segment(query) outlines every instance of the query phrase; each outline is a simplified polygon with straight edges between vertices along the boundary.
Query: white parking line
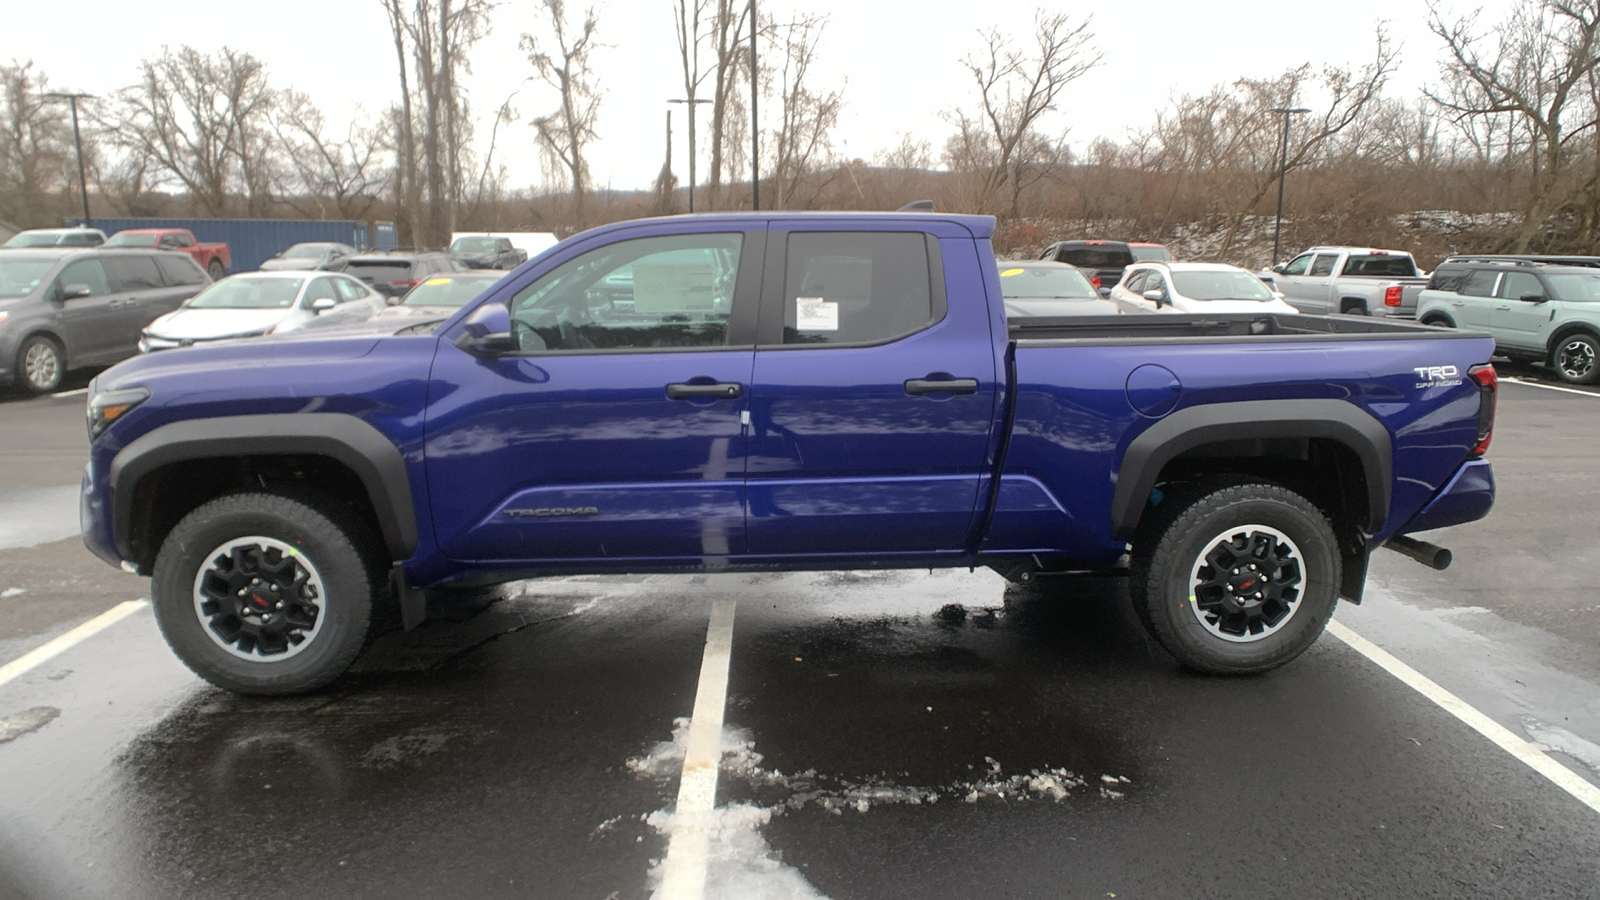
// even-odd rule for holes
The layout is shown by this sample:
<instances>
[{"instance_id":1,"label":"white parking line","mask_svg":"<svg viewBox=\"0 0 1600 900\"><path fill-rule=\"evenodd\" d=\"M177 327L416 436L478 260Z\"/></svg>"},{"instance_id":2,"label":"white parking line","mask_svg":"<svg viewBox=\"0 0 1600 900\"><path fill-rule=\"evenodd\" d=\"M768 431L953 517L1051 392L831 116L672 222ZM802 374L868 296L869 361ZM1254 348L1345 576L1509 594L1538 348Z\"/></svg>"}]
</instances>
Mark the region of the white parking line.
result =
<instances>
[{"instance_id":1,"label":"white parking line","mask_svg":"<svg viewBox=\"0 0 1600 900\"><path fill-rule=\"evenodd\" d=\"M73 647L135 612L148 606L148 601L142 599L122 603L25 654L0 668L0 687Z\"/></svg>"},{"instance_id":2,"label":"white parking line","mask_svg":"<svg viewBox=\"0 0 1600 900\"><path fill-rule=\"evenodd\" d=\"M1330 621L1327 630L1336 637L1470 727L1596 812L1600 814L1600 789L1548 756L1535 745L1523 739L1401 661L1337 621Z\"/></svg>"},{"instance_id":3,"label":"white parking line","mask_svg":"<svg viewBox=\"0 0 1600 900\"><path fill-rule=\"evenodd\" d=\"M88 391L88 387L56 393L50 395L55 398L60 398L71 397L86 394Z\"/></svg>"},{"instance_id":4,"label":"white parking line","mask_svg":"<svg viewBox=\"0 0 1600 900\"><path fill-rule=\"evenodd\" d=\"M1501 378L1501 382L1581 395L1600 399L1600 393L1540 383L1521 379L1513 376Z\"/></svg>"},{"instance_id":5,"label":"white parking line","mask_svg":"<svg viewBox=\"0 0 1600 900\"><path fill-rule=\"evenodd\" d=\"M674 819L664 869L660 900L699 900L703 897L707 878L710 816L715 807L717 778L722 749L722 734L736 600L715 600L712 606L700 676L687 740Z\"/></svg>"}]
</instances>

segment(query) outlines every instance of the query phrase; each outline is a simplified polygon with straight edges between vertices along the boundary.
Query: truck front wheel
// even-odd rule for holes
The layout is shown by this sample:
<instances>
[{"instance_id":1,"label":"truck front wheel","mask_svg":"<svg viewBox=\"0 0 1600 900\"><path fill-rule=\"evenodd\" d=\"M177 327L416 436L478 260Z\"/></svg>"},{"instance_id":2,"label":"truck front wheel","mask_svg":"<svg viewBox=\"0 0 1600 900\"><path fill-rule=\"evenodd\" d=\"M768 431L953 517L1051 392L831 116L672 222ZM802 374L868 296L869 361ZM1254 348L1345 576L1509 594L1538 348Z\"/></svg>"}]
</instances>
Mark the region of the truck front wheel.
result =
<instances>
[{"instance_id":1,"label":"truck front wheel","mask_svg":"<svg viewBox=\"0 0 1600 900\"><path fill-rule=\"evenodd\" d=\"M1295 658L1321 635L1336 606L1341 562L1331 524L1318 508L1296 493L1275 484L1252 481L1176 492L1150 513L1155 517L1134 547L1130 593L1140 617L1156 639L1186 667L1212 674L1248 674L1271 670Z\"/></svg>"},{"instance_id":2,"label":"truck front wheel","mask_svg":"<svg viewBox=\"0 0 1600 900\"><path fill-rule=\"evenodd\" d=\"M151 595L158 626L175 654L203 679L235 693L264 695L305 693L332 682L352 664L365 644L372 618L373 598L384 582L367 531L359 519L294 498L270 493L245 493L221 497L201 505L182 519L164 541L153 570Z\"/></svg>"},{"instance_id":3,"label":"truck front wheel","mask_svg":"<svg viewBox=\"0 0 1600 900\"><path fill-rule=\"evenodd\" d=\"M219 259L214 258L209 263L207 267L207 272L213 281L218 281L225 277L225 268Z\"/></svg>"}]
</instances>

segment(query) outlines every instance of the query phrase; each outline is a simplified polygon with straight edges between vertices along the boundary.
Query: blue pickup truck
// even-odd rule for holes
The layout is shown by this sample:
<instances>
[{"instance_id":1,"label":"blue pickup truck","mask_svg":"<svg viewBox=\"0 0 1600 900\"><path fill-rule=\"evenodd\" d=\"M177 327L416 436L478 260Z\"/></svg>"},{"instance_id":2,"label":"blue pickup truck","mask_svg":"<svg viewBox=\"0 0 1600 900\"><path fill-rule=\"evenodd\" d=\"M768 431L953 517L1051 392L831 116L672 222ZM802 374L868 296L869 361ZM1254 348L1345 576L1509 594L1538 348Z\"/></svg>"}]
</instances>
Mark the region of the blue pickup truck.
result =
<instances>
[{"instance_id":1,"label":"blue pickup truck","mask_svg":"<svg viewBox=\"0 0 1600 900\"><path fill-rule=\"evenodd\" d=\"M99 375L88 392L91 457L81 492L85 543L104 560L149 576L157 622L175 653L201 676L237 693L307 692L334 680L357 658L377 620L421 621L424 587L484 585L545 574L987 566L1016 581L1051 573L1125 570L1138 616L1180 663L1211 674L1263 672L1291 660L1319 636L1340 597L1359 602L1370 552L1384 544L1439 566L1447 551L1404 535L1482 518L1494 502L1488 448L1497 388L1488 337L1381 320L1264 314L1034 319L1007 326L988 217L906 212L707 214L620 223L573 236L517 269L446 320L386 320L284 337L201 346L129 360Z\"/></svg>"}]
</instances>

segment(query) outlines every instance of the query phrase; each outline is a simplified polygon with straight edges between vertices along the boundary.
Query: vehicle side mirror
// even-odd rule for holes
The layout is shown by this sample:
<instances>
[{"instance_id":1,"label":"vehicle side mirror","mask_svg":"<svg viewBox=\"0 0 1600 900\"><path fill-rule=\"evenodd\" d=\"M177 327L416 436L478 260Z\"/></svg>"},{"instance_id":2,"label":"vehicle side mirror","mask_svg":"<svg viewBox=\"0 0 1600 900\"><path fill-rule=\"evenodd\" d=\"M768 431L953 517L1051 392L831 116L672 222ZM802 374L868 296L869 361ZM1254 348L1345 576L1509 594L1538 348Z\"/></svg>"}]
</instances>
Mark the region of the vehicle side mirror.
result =
<instances>
[{"instance_id":1,"label":"vehicle side mirror","mask_svg":"<svg viewBox=\"0 0 1600 900\"><path fill-rule=\"evenodd\" d=\"M1546 301L1545 295L1540 294L1525 294L1520 297L1520 300L1524 302L1535 303L1542 303Z\"/></svg>"},{"instance_id":2,"label":"vehicle side mirror","mask_svg":"<svg viewBox=\"0 0 1600 900\"><path fill-rule=\"evenodd\" d=\"M318 314L332 309L337 306L337 302L331 298L319 298L312 302L311 309Z\"/></svg>"},{"instance_id":3,"label":"vehicle side mirror","mask_svg":"<svg viewBox=\"0 0 1600 900\"><path fill-rule=\"evenodd\" d=\"M463 325L463 332L455 343L461 349L476 356L491 357L516 351L518 347L510 331L511 324L508 307L502 303L492 302L480 307L469 316Z\"/></svg>"},{"instance_id":4,"label":"vehicle side mirror","mask_svg":"<svg viewBox=\"0 0 1600 900\"><path fill-rule=\"evenodd\" d=\"M92 296L92 290L87 284L75 283L63 286L61 295L63 300L69 300Z\"/></svg>"},{"instance_id":5,"label":"vehicle side mirror","mask_svg":"<svg viewBox=\"0 0 1600 900\"><path fill-rule=\"evenodd\" d=\"M1272 266L1272 271L1278 274L1286 274L1287 264L1279 263Z\"/></svg>"},{"instance_id":6,"label":"vehicle side mirror","mask_svg":"<svg viewBox=\"0 0 1600 900\"><path fill-rule=\"evenodd\" d=\"M1154 303L1159 307L1164 304L1166 297L1165 292L1160 290L1147 290L1142 293L1143 298Z\"/></svg>"}]
</instances>

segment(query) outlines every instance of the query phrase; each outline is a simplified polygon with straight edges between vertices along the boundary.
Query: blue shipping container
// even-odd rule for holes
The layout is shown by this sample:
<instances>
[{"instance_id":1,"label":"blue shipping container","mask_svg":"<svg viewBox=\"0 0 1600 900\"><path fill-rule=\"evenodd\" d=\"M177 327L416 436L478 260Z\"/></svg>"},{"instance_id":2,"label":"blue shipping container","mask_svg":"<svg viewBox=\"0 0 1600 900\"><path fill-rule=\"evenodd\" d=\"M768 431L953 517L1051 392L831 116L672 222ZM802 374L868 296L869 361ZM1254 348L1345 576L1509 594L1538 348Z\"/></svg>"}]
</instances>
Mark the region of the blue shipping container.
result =
<instances>
[{"instance_id":1,"label":"blue shipping container","mask_svg":"<svg viewBox=\"0 0 1600 900\"><path fill-rule=\"evenodd\" d=\"M376 222L377 239L375 243L367 223L347 220L287 220L149 218L94 218L91 222L109 236L120 230L150 228L187 228L202 243L220 242L228 244L231 256L230 273L254 271L265 261L294 244L306 242L342 242L363 250L395 246L393 223ZM72 219L69 224L81 226L83 219Z\"/></svg>"}]
</instances>

